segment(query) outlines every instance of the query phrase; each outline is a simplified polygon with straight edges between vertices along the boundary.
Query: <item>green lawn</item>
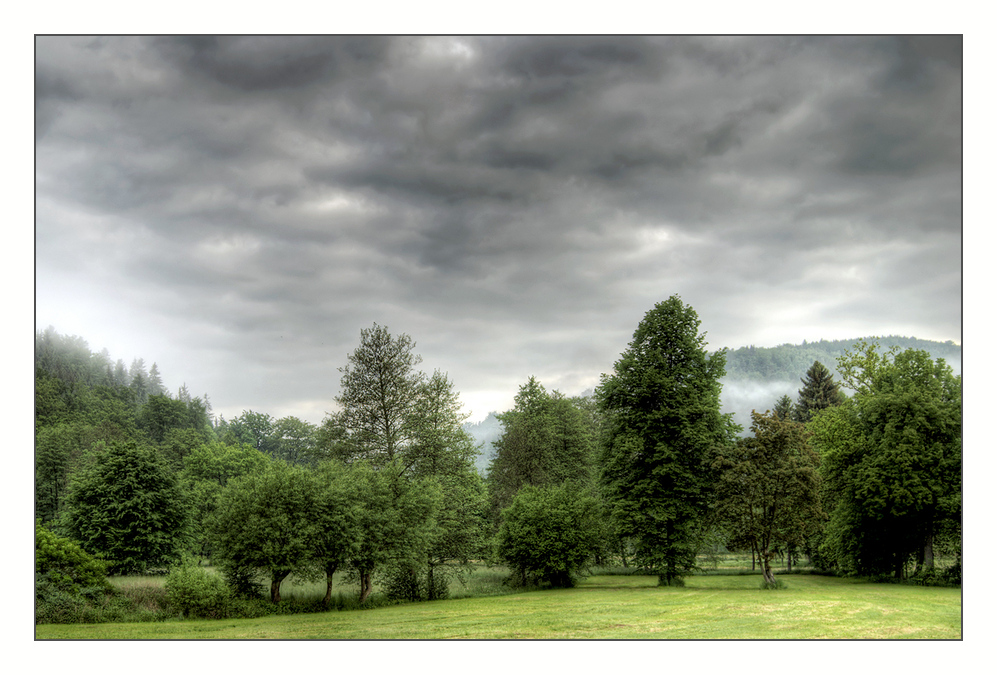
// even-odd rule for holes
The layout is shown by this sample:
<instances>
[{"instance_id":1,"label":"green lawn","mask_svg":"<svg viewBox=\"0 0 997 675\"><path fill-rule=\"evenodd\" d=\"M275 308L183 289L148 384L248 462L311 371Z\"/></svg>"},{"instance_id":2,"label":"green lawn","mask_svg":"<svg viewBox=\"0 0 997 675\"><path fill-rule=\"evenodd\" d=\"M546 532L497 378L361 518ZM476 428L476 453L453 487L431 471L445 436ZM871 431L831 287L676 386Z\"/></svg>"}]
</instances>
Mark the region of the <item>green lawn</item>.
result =
<instances>
[{"instance_id":1,"label":"green lawn","mask_svg":"<svg viewBox=\"0 0 997 675\"><path fill-rule=\"evenodd\" d=\"M806 575L782 576L788 588L777 591L759 591L759 576L696 576L688 578L686 588L658 588L655 577L625 576L594 576L585 580L576 588L393 606L365 611L335 612L235 620L83 625L37 625L37 639L587 639L649 638L654 639L885 639L908 638L955 639L961 638L961 589L866 583L848 579Z\"/></svg>"}]
</instances>

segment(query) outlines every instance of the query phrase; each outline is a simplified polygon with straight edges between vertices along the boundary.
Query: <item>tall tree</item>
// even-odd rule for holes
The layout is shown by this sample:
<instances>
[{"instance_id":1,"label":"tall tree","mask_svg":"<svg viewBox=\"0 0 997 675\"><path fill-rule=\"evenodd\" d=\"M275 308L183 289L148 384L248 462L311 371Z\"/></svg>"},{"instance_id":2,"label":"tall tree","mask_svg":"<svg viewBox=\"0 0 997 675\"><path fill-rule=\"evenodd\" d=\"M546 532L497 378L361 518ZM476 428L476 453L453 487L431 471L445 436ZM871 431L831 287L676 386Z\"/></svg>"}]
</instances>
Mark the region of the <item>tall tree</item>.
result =
<instances>
[{"instance_id":1,"label":"tall tree","mask_svg":"<svg viewBox=\"0 0 997 675\"><path fill-rule=\"evenodd\" d=\"M375 325L361 331L361 342L357 349L348 356L348 364L339 370L342 374L340 395L335 399L341 409L338 420L349 436L355 458L368 460L375 465L387 464L400 457L413 440L415 431L412 414L423 375L414 369L422 359L413 352L415 344L408 335L392 336L386 327Z\"/></svg>"},{"instance_id":2,"label":"tall tree","mask_svg":"<svg viewBox=\"0 0 997 675\"><path fill-rule=\"evenodd\" d=\"M657 572L661 586L681 583L681 577L694 568L698 545L712 497L715 471L710 465L715 452L732 444L736 427L720 410L721 379L724 374L724 349L712 355L705 350L705 335L698 332L700 321L695 311L675 295L648 311L610 375L604 375L597 394L609 420L603 462L603 481L620 533L634 541L636 556L646 565Z\"/></svg>"},{"instance_id":3,"label":"tall tree","mask_svg":"<svg viewBox=\"0 0 997 675\"><path fill-rule=\"evenodd\" d=\"M481 555L484 544L483 519L485 508L485 496L483 484L473 465L477 450L471 437L462 426L468 415L462 413L459 395L446 374L437 370L429 378L423 378L417 390L417 397L413 410L413 441L406 455L404 467L406 474L416 479L435 481L439 488L441 500L436 519L436 526L429 538L424 560L419 567L396 570L400 574L419 579L417 584L409 584L410 589L417 588L421 597L431 600L446 596L448 578L469 568L470 560Z\"/></svg>"},{"instance_id":4,"label":"tall tree","mask_svg":"<svg viewBox=\"0 0 997 675\"><path fill-rule=\"evenodd\" d=\"M720 521L729 527L734 537L749 544L760 560L764 582L772 587L776 583L771 564L776 552L776 545L781 543L802 547L806 538L820 524L818 458L811 448L803 425L774 415L752 412L752 437L739 439L737 443L717 459L716 466L722 470L717 491L717 511Z\"/></svg>"},{"instance_id":5,"label":"tall tree","mask_svg":"<svg viewBox=\"0 0 997 675\"><path fill-rule=\"evenodd\" d=\"M823 364L815 360L806 373L805 378L800 378L804 385L798 392L798 398L793 414L795 421L805 423L811 420L817 412L831 406L839 405L844 401L845 397L835 382L831 373Z\"/></svg>"},{"instance_id":6,"label":"tall tree","mask_svg":"<svg viewBox=\"0 0 997 675\"><path fill-rule=\"evenodd\" d=\"M821 456L831 513L823 550L843 571L864 574L891 574L902 579L910 565L933 567L936 544L945 542L955 555L961 555L961 479L962 453L961 380L941 358L933 362L928 352L912 349L880 352L875 344L860 343L839 360L839 372L854 395L839 406L828 408L810 423L815 447Z\"/></svg>"}]
</instances>

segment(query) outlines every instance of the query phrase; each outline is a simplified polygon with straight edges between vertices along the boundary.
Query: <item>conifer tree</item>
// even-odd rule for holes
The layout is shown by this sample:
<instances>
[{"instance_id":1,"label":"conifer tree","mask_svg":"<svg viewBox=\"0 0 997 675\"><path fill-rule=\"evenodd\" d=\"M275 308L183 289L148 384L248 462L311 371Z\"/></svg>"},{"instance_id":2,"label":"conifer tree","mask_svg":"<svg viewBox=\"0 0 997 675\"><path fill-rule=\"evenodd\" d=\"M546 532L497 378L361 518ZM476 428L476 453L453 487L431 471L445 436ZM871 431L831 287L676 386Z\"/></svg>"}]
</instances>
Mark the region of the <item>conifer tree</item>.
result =
<instances>
[{"instance_id":1,"label":"conifer tree","mask_svg":"<svg viewBox=\"0 0 997 675\"><path fill-rule=\"evenodd\" d=\"M838 405L843 402L844 398L828 369L817 360L807 371L805 378L800 378L805 386L798 391L799 397L794 412L794 421L806 423L812 419L815 413L828 407Z\"/></svg>"}]
</instances>

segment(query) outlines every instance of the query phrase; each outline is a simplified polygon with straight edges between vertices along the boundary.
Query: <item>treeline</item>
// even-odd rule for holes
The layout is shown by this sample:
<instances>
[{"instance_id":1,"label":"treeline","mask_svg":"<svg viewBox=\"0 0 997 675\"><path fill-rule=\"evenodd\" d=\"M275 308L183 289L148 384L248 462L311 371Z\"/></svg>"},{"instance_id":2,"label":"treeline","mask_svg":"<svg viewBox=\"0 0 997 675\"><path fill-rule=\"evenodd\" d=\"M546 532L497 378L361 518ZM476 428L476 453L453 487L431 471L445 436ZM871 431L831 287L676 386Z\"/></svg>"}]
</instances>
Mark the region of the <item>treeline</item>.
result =
<instances>
[{"instance_id":1,"label":"treeline","mask_svg":"<svg viewBox=\"0 0 997 675\"><path fill-rule=\"evenodd\" d=\"M754 413L748 436L720 408L728 354L708 351L696 311L674 296L651 309L593 396L569 398L531 378L519 388L513 409L496 416L501 428L485 479L474 466L479 450L467 431L458 393L444 372L422 373L413 340L376 325L361 332L359 345L342 368L337 410L317 426L249 411L230 421L213 418L206 398L152 392L140 366L118 378L105 353L95 358L80 339L40 333L36 377L36 512L43 530L60 539L64 559L102 559L111 573L169 569L174 579L195 576L185 555L209 561L224 573L224 593L280 599L285 578L325 578L330 600L334 573L346 570L365 602L378 582L389 597L411 600L445 598L449 580L476 561L506 564L513 584L570 586L587 564L621 566L656 574L663 585L680 585L706 550L751 550L769 588L779 586L771 567L776 554L834 573L958 580L961 567L961 377L923 351L859 343L835 362L841 382L818 360L801 369L799 398L773 400L770 413ZM40 556L39 586L71 576L48 556ZM956 562L943 576L934 563L939 556Z\"/></svg>"},{"instance_id":2,"label":"treeline","mask_svg":"<svg viewBox=\"0 0 997 675\"><path fill-rule=\"evenodd\" d=\"M774 347L745 346L727 352L727 379L734 380L776 381L795 381L815 362L820 362L836 373L837 360L851 350L857 342L876 343L881 352L894 347L901 350L912 349L928 352L934 359L943 358L957 369L961 371L961 347L950 341L945 343L893 335L884 337L868 337L846 340L822 340L797 344L785 344Z\"/></svg>"}]
</instances>

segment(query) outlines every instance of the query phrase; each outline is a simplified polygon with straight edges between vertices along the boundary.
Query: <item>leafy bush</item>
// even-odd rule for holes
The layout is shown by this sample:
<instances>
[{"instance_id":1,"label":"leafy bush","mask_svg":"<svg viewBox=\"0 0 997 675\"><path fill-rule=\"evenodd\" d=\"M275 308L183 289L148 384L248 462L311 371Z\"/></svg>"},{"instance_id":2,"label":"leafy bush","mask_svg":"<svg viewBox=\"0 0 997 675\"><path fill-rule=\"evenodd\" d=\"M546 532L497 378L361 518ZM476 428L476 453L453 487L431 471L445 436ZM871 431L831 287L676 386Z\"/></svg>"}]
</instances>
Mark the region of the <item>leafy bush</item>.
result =
<instances>
[{"instance_id":1,"label":"leafy bush","mask_svg":"<svg viewBox=\"0 0 997 675\"><path fill-rule=\"evenodd\" d=\"M591 558L600 540L599 506L597 501L569 482L553 487L524 486L517 494L511 506L502 512L503 521L496 539L496 553L513 571L512 582L516 584L562 587L573 587L578 573Z\"/></svg>"},{"instance_id":2,"label":"leafy bush","mask_svg":"<svg viewBox=\"0 0 997 675\"><path fill-rule=\"evenodd\" d=\"M165 587L170 606L187 618L223 618L230 615L233 608L234 593L226 584L223 578L197 565L189 557L181 564L171 569L165 580Z\"/></svg>"},{"instance_id":3,"label":"leafy bush","mask_svg":"<svg viewBox=\"0 0 997 675\"><path fill-rule=\"evenodd\" d=\"M53 584L70 593L76 593L83 587L110 588L106 576L108 563L91 555L70 539L56 535L36 521L35 573L42 575L45 583Z\"/></svg>"}]
</instances>

